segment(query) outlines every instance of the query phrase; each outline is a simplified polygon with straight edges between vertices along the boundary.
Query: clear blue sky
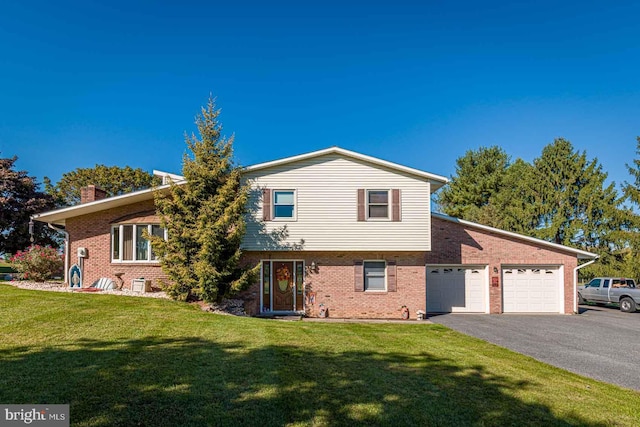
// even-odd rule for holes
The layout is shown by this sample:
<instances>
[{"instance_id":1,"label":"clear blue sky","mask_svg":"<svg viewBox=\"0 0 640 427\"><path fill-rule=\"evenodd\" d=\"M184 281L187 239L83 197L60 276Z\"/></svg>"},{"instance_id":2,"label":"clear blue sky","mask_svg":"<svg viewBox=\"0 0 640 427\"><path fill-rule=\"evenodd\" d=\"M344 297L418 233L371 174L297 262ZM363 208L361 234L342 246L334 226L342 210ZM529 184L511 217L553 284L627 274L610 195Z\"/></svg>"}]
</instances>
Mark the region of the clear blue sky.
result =
<instances>
[{"instance_id":1,"label":"clear blue sky","mask_svg":"<svg viewBox=\"0 0 640 427\"><path fill-rule=\"evenodd\" d=\"M455 160L471 148L501 145L511 156L531 161L556 137L565 137L591 158L597 157L613 181L629 180L624 164L633 161L640 128L640 1L537 1L503 2L426 1L219 2L85 1L5 2L0 9L0 155L20 157L16 166L41 180L48 175L55 183L65 171L102 164L157 169L180 173L185 131L194 131L193 119L211 92L217 97L226 134L234 133L237 162L248 165L335 145L445 176L455 173Z\"/></svg>"}]
</instances>

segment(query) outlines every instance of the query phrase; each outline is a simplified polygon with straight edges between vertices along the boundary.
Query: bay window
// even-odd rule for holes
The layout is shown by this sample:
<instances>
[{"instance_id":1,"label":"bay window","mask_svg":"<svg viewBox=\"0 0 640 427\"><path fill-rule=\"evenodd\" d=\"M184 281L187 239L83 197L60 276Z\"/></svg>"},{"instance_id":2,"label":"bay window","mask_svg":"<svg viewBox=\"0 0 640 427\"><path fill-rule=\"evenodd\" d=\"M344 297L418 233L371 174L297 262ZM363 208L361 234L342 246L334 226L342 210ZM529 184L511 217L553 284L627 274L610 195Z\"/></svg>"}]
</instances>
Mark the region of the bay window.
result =
<instances>
[{"instance_id":1,"label":"bay window","mask_svg":"<svg viewBox=\"0 0 640 427\"><path fill-rule=\"evenodd\" d=\"M144 231L151 235L166 238L166 230L155 224L121 224L112 226L111 233L111 256L112 262L152 262L157 261L157 257L153 252L149 240L145 238Z\"/></svg>"}]
</instances>

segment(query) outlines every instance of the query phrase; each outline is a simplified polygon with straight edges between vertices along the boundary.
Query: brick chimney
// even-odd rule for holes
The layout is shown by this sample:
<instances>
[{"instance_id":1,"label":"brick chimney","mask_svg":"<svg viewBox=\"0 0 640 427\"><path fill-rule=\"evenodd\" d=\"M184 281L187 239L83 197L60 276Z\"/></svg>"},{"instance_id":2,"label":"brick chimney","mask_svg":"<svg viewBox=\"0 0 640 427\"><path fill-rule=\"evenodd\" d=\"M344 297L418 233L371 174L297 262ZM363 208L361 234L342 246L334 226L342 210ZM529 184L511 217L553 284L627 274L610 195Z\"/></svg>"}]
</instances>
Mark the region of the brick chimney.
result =
<instances>
[{"instance_id":1,"label":"brick chimney","mask_svg":"<svg viewBox=\"0 0 640 427\"><path fill-rule=\"evenodd\" d=\"M81 188L81 204L103 199L107 197L106 191L99 188L94 185L89 185L86 187Z\"/></svg>"}]
</instances>

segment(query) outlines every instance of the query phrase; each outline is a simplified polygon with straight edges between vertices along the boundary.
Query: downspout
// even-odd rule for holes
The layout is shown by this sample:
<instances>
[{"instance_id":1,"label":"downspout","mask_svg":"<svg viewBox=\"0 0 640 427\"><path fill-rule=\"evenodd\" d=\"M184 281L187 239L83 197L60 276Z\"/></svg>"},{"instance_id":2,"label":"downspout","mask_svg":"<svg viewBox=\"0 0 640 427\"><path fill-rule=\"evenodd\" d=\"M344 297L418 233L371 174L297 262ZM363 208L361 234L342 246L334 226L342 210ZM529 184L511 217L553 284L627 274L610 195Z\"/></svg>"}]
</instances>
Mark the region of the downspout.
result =
<instances>
[{"instance_id":1,"label":"downspout","mask_svg":"<svg viewBox=\"0 0 640 427\"><path fill-rule=\"evenodd\" d=\"M597 261L600 257L596 256L597 257L590 261L580 265L575 268L574 269L574 287L573 285L574 293L574 313L578 313L578 307L577 290L578 274L578 270L583 268Z\"/></svg>"},{"instance_id":2,"label":"downspout","mask_svg":"<svg viewBox=\"0 0 640 427\"><path fill-rule=\"evenodd\" d=\"M65 229L59 228L50 223L47 223L48 227L56 231L63 233L65 237L64 242L64 280L66 284L69 284L68 278L69 268L69 233Z\"/></svg>"}]
</instances>

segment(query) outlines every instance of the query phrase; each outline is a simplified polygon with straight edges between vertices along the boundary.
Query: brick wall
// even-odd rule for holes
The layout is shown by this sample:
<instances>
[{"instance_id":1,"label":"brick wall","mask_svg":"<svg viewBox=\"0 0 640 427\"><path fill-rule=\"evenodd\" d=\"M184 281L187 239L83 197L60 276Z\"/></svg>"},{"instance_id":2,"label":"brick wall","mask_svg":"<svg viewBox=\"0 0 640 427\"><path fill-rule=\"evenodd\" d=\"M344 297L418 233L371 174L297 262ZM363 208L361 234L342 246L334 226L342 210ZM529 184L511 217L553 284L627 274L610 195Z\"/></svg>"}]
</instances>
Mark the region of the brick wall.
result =
<instances>
[{"instance_id":1,"label":"brick wall","mask_svg":"<svg viewBox=\"0 0 640 427\"><path fill-rule=\"evenodd\" d=\"M320 304L327 306L330 317L343 318L381 318L401 319L401 306L406 305L414 319L416 310L425 310L426 294L425 280L424 252L302 252L246 252L242 260L249 265L254 265L261 260L281 260L285 259L296 260L304 260L307 272L305 279L305 290L307 297L305 308L308 316L317 316ZM354 260L360 260L378 260L397 261L397 290L393 292L355 292ZM258 282L242 295L246 302L245 309L251 314L259 313L260 293ZM308 296L310 292L315 292L315 303L310 305ZM314 272L310 267L313 261L317 266Z\"/></svg>"},{"instance_id":2,"label":"brick wall","mask_svg":"<svg viewBox=\"0 0 640 427\"><path fill-rule=\"evenodd\" d=\"M307 296L305 308L308 316L317 316L319 304L323 303L329 310L330 316L341 318L399 318L402 305L407 305L414 319L416 310L425 310L426 294L426 264L479 265L488 265L490 277L498 277L498 286L490 286L490 313L502 313L502 267L514 265L544 265L564 267L564 313L572 313L574 301L573 286L573 270L577 264L576 255L567 252L439 219L432 218L432 252L390 252L386 253L354 252L245 252L243 260L249 265L254 265L261 260L304 260L307 270L305 281L305 293L315 292L315 304L309 304ZM394 259L397 263L397 292L355 292L354 287L354 260ZM259 282L241 295L246 301L246 310L251 314L259 314L260 294ZM318 265L317 271L309 271L312 261Z\"/></svg>"},{"instance_id":3,"label":"brick wall","mask_svg":"<svg viewBox=\"0 0 640 427\"><path fill-rule=\"evenodd\" d=\"M426 264L470 264L489 265L489 277L499 277L499 287L490 287L490 313L502 313L502 267L510 265L537 265L564 266L564 290L565 298L564 313L573 313L574 307L573 270L577 265L576 255L571 253L500 235L479 229L432 217L432 251L426 255Z\"/></svg>"},{"instance_id":4,"label":"brick wall","mask_svg":"<svg viewBox=\"0 0 640 427\"><path fill-rule=\"evenodd\" d=\"M490 286L490 313L500 313L502 309L502 267L510 265L545 265L564 266L565 313L572 313L574 304L573 283L573 270L578 263L574 254L443 220L432 217L432 252L245 252L243 259L245 263L254 265L264 259L304 260L308 271L305 280L305 291L315 293L315 303L304 306L309 316L317 316L319 303L325 304L331 317L358 318L400 318L401 306L406 305L414 319L416 310L425 310L426 296L425 264L447 264L488 265L490 277L498 277L499 282L497 287ZM146 215L154 209L153 200L68 219L66 225L70 238L70 264L77 263L77 247L88 248L88 256L84 261L84 287L89 286L100 277L108 277L118 282L115 273L122 273L125 288L131 287L131 279L143 277L152 281L154 287L160 287L160 280L168 280L158 263L112 263L110 257L111 222L137 212ZM397 262L397 292L355 292L354 287L354 261L382 259ZM246 310L251 314L259 313L259 282L241 295L246 301ZM309 269L313 261L319 266L314 272Z\"/></svg>"},{"instance_id":5,"label":"brick wall","mask_svg":"<svg viewBox=\"0 0 640 427\"><path fill-rule=\"evenodd\" d=\"M83 286L87 287L100 278L105 277L110 278L119 283L115 273L123 273L124 288L131 288L131 279L144 277L151 280L154 287L160 288L160 280L168 280L158 263L112 263L110 254L111 248L111 222L119 218L137 212L145 214L154 209L153 199L151 200L130 205L72 218L66 220L66 228L70 237L70 264L78 263L77 248L84 247L88 249L88 257L84 259L84 269Z\"/></svg>"}]
</instances>

